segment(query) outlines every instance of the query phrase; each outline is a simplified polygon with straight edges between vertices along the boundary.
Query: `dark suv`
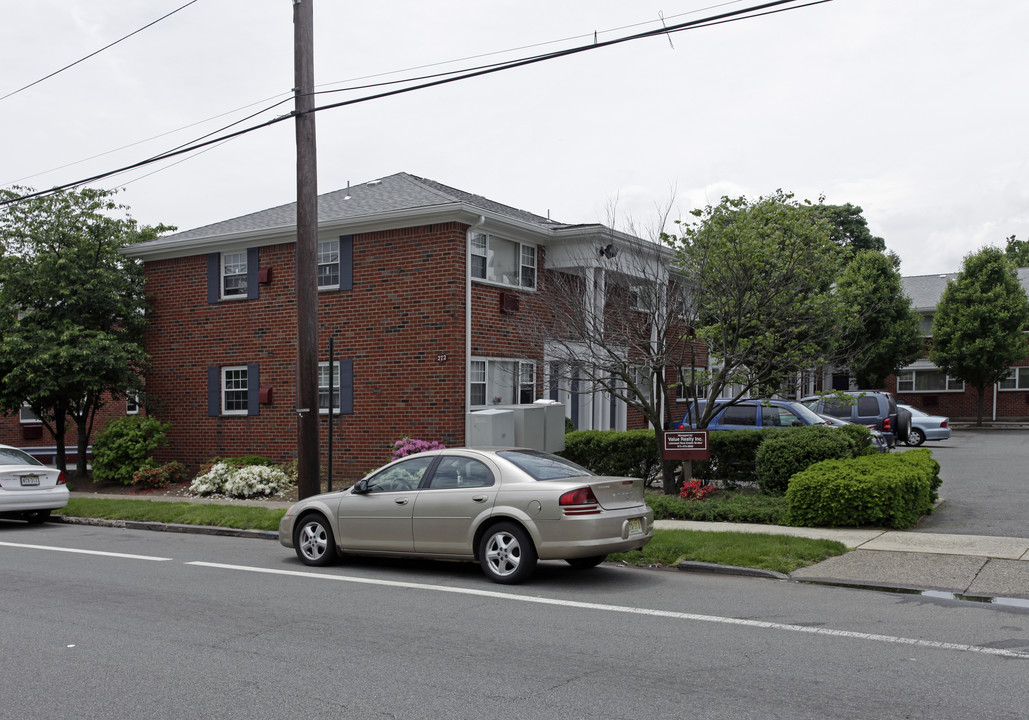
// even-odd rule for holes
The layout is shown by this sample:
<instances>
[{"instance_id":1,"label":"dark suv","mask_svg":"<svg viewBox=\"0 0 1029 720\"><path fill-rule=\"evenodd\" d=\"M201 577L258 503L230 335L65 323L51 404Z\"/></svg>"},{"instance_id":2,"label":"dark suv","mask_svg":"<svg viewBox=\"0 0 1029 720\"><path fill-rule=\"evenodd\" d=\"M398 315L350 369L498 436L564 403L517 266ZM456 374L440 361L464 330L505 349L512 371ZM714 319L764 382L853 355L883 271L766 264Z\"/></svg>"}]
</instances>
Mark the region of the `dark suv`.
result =
<instances>
[{"instance_id":1,"label":"dark suv","mask_svg":"<svg viewBox=\"0 0 1029 720\"><path fill-rule=\"evenodd\" d=\"M898 440L906 442L911 426L911 417L909 411L899 409L892 393L877 390L843 392L835 395L804 397L800 402L820 415L827 415L863 425L881 432L885 437L889 447L894 447ZM847 396L841 399L840 394Z\"/></svg>"}]
</instances>

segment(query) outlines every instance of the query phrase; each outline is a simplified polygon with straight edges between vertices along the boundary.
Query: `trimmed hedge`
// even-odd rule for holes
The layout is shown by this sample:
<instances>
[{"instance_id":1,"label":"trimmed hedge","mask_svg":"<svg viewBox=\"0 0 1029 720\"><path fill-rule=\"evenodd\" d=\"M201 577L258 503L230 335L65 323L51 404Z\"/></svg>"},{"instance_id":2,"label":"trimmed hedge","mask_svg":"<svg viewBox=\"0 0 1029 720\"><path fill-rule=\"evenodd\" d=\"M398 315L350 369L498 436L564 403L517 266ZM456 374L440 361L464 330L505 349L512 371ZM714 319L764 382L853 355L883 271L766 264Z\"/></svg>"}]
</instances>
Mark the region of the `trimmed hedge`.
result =
<instances>
[{"instance_id":1,"label":"trimmed hedge","mask_svg":"<svg viewBox=\"0 0 1029 720\"><path fill-rule=\"evenodd\" d=\"M692 467L692 477L710 482L717 481L725 488L734 488L740 484L753 482L754 478L757 449L770 436L779 433L782 429L763 429L761 430L736 430L710 431L708 438L710 459L706 461L694 461Z\"/></svg>"},{"instance_id":2,"label":"trimmed hedge","mask_svg":"<svg viewBox=\"0 0 1029 720\"><path fill-rule=\"evenodd\" d=\"M940 487L939 466L929 450L921 449L898 453L869 455L846 460L828 460L820 462L793 476L786 493L787 509L785 523L796 526L823 527L872 525L899 529L913 526L922 515L931 513Z\"/></svg>"},{"instance_id":3,"label":"trimmed hedge","mask_svg":"<svg viewBox=\"0 0 1029 720\"><path fill-rule=\"evenodd\" d=\"M565 433L565 449L557 454L581 465L600 475L641 478L648 482L660 472L660 464L655 443L654 430L608 431L588 430Z\"/></svg>"},{"instance_id":4,"label":"trimmed hedge","mask_svg":"<svg viewBox=\"0 0 1029 720\"><path fill-rule=\"evenodd\" d=\"M834 428L823 426L807 426L785 429L766 438L755 453L755 477L762 491L769 494L784 494L792 476L818 462L825 460L854 458L858 452L858 447L851 435Z\"/></svg>"}]
</instances>

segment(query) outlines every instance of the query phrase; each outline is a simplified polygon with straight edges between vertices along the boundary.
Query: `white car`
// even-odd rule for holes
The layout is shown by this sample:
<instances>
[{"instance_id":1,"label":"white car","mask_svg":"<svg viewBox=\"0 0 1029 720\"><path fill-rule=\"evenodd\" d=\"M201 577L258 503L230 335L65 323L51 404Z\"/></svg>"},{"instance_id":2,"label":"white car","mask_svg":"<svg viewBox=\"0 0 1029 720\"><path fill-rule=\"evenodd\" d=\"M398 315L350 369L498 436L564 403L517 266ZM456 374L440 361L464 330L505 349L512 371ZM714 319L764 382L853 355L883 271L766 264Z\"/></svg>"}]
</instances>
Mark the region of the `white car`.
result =
<instances>
[{"instance_id":1,"label":"white car","mask_svg":"<svg viewBox=\"0 0 1029 720\"><path fill-rule=\"evenodd\" d=\"M32 523L41 523L48 519L52 510L65 507L70 499L64 472L44 465L21 449L0 444L0 518L20 518Z\"/></svg>"},{"instance_id":2,"label":"white car","mask_svg":"<svg viewBox=\"0 0 1029 720\"><path fill-rule=\"evenodd\" d=\"M911 428L907 442L908 446L918 446L928 441L948 440L952 434L949 425L949 417L930 415L910 405L898 404L898 407L908 410L911 414Z\"/></svg>"}]
</instances>

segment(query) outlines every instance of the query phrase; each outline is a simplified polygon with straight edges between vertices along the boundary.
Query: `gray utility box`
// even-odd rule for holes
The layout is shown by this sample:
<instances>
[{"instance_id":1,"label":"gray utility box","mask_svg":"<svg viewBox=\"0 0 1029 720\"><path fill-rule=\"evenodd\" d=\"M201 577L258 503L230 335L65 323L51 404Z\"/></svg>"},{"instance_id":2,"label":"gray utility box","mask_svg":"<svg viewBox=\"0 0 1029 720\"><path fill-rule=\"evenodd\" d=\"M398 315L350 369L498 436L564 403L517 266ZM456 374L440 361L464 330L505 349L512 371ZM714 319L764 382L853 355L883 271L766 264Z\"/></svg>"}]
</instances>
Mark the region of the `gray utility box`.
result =
<instances>
[{"instance_id":1,"label":"gray utility box","mask_svg":"<svg viewBox=\"0 0 1029 720\"><path fill-rule=\"evenodd\" d=\"M565 409L563 404L548 400L542 400L530 405L507 405L468 413L466 419L466 445L470 447L486 447L490 446L523 447L550 452L556 452L564 449Z\"/></svg>"}]
</instances>

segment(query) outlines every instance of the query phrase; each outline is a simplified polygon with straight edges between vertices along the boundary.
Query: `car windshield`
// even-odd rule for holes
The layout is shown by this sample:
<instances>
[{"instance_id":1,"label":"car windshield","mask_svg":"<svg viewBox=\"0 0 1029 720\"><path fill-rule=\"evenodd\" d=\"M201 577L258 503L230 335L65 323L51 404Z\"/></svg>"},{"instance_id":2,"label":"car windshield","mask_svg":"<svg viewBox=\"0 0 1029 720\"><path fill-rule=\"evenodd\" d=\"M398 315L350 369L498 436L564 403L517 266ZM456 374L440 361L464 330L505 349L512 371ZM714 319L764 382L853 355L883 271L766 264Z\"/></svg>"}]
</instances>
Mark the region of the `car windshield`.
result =
<instances>
[{"instance_id":1,"label":"car windshield","mask_svg":"<svg viewBox=\"0 0 1029 720\"><path fill-rule=\"evenodd\" d=\"M575 477L594 476L595 474L573 462L553 454L538 451L526 450L512 450L510 451L498 451L497 455L509 461L538 481L557 480Z\"/></svg>"},{"instance_id":2,"label":"car windshield","mask_svg":"<svg viewBox=\"0 0 1029 720\"><path fill-rule=\"evenodd\" d=\"M42 466L42 463L26 453L20 450L13 448L0 448L0 465L35 465Z\"/></svg>"},{"instance_id":3,"label":"car windshield","mask_svg":"<svg viewBox=\"0 0 1029 720\"><path fill-rule=\"evenodd\" d=\"M808 424L817 425L823 425L828 423L824 419L812 410L799 402L793 402L789 404L790 409L805 420Z\"/></svg>"},{"instance_id":4,"label":"car windshield","mask_svg":"<svg viewBox=\"0 0 1029 720\"><path fill-rule=\"evenodd\" d=\"M908 410L913 416L924 417L928 416L928 414L918 409L911 406L903 405L898 406Z\"/></svg>"}]
</instances>

